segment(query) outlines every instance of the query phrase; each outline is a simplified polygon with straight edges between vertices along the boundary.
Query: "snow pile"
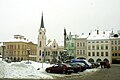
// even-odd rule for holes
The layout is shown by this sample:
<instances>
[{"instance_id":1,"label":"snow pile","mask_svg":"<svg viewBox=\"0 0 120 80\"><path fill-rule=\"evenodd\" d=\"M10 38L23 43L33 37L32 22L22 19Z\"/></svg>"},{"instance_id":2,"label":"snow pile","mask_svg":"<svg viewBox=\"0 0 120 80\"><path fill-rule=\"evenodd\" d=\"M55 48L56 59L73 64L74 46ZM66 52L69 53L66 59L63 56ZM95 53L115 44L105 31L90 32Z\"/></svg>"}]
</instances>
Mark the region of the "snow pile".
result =
<instances>
[{"instance_id":1,"label":"snow pile","mask_svg":"<svg viewBox=\"0 0 120 80\"><path fill-rule=\"evenodd\" d=\"M36 66L38 63L34 62L33 65L31 61L31 64L26 64L22 62L11 63L7 63L2 61L0 61L0 78L25 78L29 79L27 78L40 79L53 79L53 77L44 73L46 72L42 69L43 72L40 71L36 69L37 68L33 66ZM36 65L34 64L36 63Z\"/></svg>"}]
</instances>

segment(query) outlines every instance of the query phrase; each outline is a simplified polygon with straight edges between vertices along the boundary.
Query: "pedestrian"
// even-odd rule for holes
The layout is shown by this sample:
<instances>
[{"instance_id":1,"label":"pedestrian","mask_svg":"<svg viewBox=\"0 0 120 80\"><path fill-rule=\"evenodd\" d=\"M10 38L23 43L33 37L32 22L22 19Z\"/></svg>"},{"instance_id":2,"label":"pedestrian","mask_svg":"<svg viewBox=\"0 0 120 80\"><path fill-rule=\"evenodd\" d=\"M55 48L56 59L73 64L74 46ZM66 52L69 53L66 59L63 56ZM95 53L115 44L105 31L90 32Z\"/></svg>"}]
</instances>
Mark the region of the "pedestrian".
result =
<instances>
[{"instance_id":1,"label":"pedestrian","mask_svg":"<svg viewBox=\"0 0 120 80\"><path fill-rule=\"evenodd\" d=\"M103 62L101 60L100 65L102 69L103 67Z\"/></svg>"},{"instance_id":2,"label":"pedestrian","mask_svg":"<svg viewBox=\"0 0 120 80\"><path fill-rule=\"evenodd\" d=\"M106 68L106 65L107 67L105 60L103 63L104 68Z\"/></svg>"}]
</instances>

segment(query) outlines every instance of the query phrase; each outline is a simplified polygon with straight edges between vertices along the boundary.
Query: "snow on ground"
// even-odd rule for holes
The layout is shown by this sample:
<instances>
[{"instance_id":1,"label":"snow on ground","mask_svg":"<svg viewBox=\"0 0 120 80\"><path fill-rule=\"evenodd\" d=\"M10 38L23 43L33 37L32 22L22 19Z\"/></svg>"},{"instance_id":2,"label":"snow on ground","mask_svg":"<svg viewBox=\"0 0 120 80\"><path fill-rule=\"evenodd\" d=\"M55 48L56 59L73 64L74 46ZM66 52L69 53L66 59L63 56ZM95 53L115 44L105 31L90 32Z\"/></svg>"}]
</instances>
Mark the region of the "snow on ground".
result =
<instances>
[{"instance_id":1,"label":"snow on ground","mask_svg":"<svg viewBox=\"0 0 120 80\"><path fill-rule=\"evenodd\" d=\"M47 73L45 70L46 68L52 66L51 64L47 63L40 63L32 61L31 60L29 64L28 65L28 61L24 61L18 62L7 63L3 61L0 61L0 78L23 78L32 79L30 78L35 79L53 79L55 77L63 77L67 75L63 74L59 74ZM81 74L88 74L92 72L95 72L100 69L87 69L86 71L78 73ZM39 69L39 70L36 69L40 68Z\"/></svg>"},{"instance_id":2,"label":"snow on ground","mask_svg":"<svg viewBox=\"0 0 120 80\"><path fill-rule=\"evenodd\" d=\"M30 78L45 79L53 79L53 77L48 75L43 72L45 72L44 68L47 67L52 66L49 64L44 63L44 67L45 66L42 70L40 67L41 71L39 70L37 70L37 65L38 67L42 65L41 64L36 62L31 61L30 60L31 64L27 64L26 61L22 62L17 62L7 63L3 61L0 61L0 78Z\"/></svg>"}]
</instances>

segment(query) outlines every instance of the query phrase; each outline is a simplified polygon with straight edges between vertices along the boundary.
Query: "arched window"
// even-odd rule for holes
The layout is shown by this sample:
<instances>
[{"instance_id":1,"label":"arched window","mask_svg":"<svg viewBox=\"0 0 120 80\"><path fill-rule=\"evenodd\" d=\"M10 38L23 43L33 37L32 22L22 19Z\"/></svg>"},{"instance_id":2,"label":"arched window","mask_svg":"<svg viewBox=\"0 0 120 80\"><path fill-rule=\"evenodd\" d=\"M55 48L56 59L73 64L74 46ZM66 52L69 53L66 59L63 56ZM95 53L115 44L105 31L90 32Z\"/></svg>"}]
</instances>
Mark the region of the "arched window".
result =
<instances>
[{"instance_id":1,"label":"arched window","mask_svg":"<svg viewBox=\"0 0 120 80\"><path fill-rule=\"evenodd\" d=\"M109 60L107 59L105 59L102 61L109 62Z\"/></svg>"},{"instance_id":2,"label":"arched window","mask_svg":"<svg viewBox=\"0 0 120 80\"><path fill-rule=\"evenodd\" d=\"M101 62L102 60L98 58L96 61L97 62Z\"/></svg>"},{"instance_id":3,"label":"arched window","mask_svg":"<svg viewBox=\"0 0 120 80\"><path fill-rule=\"evenodd\" d=\"M89 62L93 62L95 61L91 58L87 61Z\"/></svg>"}]
</instances>

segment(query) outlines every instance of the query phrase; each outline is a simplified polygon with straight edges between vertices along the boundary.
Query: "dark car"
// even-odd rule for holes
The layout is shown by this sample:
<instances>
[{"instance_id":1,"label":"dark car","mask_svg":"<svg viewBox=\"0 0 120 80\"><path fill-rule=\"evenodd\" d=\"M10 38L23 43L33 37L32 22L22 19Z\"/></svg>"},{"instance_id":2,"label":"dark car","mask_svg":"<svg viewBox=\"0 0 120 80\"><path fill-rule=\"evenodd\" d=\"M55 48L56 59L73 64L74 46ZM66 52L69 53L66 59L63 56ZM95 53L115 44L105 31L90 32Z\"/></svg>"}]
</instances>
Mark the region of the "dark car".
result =
<instances>
[{"instance_id":1,"label":"dark car","mask_svg":"<svg viewBox=\"0 0 120 80\"><path fill-rule=\"evenodd\" d=\"M84 63L87 69L91 69L92 68L92 64L86 60L84 59L72 59L71 62L74 63L79 62L80 63Z\"/></svg>"},{"instance_id":2,"label":"dark car","mask_svg":"<svg viewBox=\"0 0 120 80\"><path fill-rule=\"evenodd\" d=\"M79 65L80 67L81 65L81 71L79 72L82 72L86 70L86 65L84 63L76 62L75 64Z\"/></svg>"},{"instance_id":3,"label":"dark car","mask_svg":"<svg viewBox=\"0 0 120 80\"><path fill-rule=\"evenodd\" d=\"M73 73L73 70L71 66L67 64L56 64L51 67L46 68L46 72L51 73L58 73L65 74L69 74Z\"/></svg>"},{"instance_id":4,"label":"dark car","mask_svg":"<svg viewBox=\"0 0 120 80\"><path fill-rule=\"evenodd\" d=\"M92 66L92 68L96 68L100 66L100 64L96 62L91 62Z\"/></svg>"},{"instance_id":5,"label":"dark car","mask_svg":"<svg viewBox=\"0 0 120 80\"><path fill-rule=\"evenodd\" d=\"M76 64L77 63L69 63L70 66L71 64L73 71L74 69L74 73L77 73L81 71L81 66Z\"/></svg>"}]
</instances>

